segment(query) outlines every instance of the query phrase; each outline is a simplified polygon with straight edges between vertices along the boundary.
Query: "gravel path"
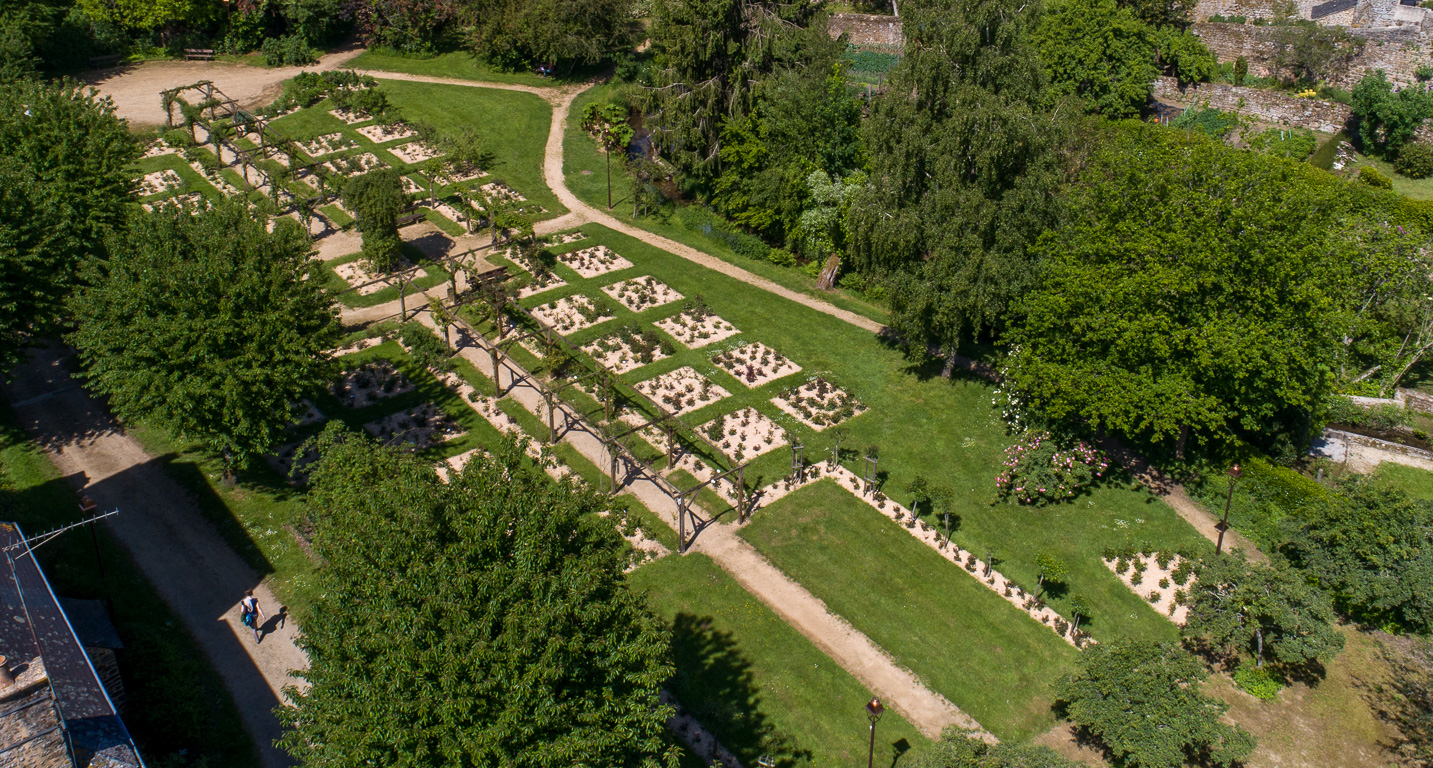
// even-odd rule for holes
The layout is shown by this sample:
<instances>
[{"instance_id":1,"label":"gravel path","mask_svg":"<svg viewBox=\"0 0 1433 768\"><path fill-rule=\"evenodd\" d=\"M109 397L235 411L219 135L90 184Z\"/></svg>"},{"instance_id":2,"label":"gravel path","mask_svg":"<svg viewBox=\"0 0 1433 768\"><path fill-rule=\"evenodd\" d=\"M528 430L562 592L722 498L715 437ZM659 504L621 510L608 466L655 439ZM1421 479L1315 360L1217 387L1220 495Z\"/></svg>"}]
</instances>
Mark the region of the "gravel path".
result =
<instances>
[{"instance_id":1,"label":"gravel path","mask_svg":"<svg viewBox=\"0 0 1433 768\"><path fill-rule=\"evenodd\" d=\"M282 730L273 710L282 700L282 687L303 682L290 676L290 670L307 668L307 658L294 642L296 623L288 621L256 645L252 632L239 620L239 602L246 589L253 589L266 615L273 616L280 604L257 575L227 544L204 517L195 499L169 476L162 458L153 457L114 423L107 411L72 379L72 353L66 348L33 349L25 362L13 371L14 381L5 389L20 422L31 432L70 483L93 499L102 510L119 509L119 514L103 522L119 540L160 595L180 616L230 690L244 725L257 746L265 768L292 765L286 754L271 746Z\"/></svg>"},{"instance_id":2,"label":"gravel path","mask_svg":"<svg viewBox=\"0 0 1433 768\"><path fill-rule=\"evenodd\" d=\"M320 57L319 64L303 67L268 68L233 62L204 62L152 61L95 71L82 80L114 100L117 114L139 128L153 128L164 124L167 116L160 104L160 91L178 87L209 79L224 93L246 109L267 104L280 94L282 82L304 71L320 71L340 68L364 51L359 47L349 47Z\"/></svg>"}]
</instances>

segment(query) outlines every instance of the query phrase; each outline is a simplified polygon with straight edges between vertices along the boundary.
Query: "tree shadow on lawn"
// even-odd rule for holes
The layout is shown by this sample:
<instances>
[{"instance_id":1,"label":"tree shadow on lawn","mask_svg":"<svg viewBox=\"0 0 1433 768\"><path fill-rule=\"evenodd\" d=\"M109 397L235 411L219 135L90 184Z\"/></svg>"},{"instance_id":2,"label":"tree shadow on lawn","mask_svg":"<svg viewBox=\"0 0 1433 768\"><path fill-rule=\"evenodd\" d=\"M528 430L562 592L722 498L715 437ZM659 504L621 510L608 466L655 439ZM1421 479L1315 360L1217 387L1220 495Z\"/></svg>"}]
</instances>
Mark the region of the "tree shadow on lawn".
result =
<instances>
[{"instance_id":1,"label":"tree shadow on lawn","mask_svg":"<svg viewBox=\"0 0 1433 768\"><path fill-rule=\"evenodd\" d=\"M779 733L761 710L761 696L750 663L744 656L734 636L714 628L709 618L683 612L677 614L673 623L672 646L676 672L670 684L674 694L687 710L745 765L754 765L758 757L768 754L776 759L776 766L791 766L812 760L811 753L794 745L785 734Z\"/></svg>"}]
</instances>

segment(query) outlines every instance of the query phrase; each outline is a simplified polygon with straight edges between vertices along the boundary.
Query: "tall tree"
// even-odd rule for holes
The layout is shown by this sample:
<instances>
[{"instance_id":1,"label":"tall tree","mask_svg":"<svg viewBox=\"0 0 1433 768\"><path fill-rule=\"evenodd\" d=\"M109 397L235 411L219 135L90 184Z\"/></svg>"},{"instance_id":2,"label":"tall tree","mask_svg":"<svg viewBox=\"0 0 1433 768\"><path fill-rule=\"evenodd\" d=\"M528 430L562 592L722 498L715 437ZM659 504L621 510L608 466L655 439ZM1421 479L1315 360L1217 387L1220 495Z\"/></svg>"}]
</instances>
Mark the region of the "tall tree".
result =
<instances>
[{"instance_id":1,"label":"tall tree","mask_svg":"<svg viewBox=\"0 0 1433 768\"><path fill-rule=\"evenodd\" d=\"M1067 199L1069 221L1044 236L1037 249L1048 259L1039 284L1022 304L1023 322L1011 336L1010 384L1023 402L1051 420L1091 430L1108 429L1150 445L1169 440L1182 453L1187 439L1223 440L1235 435L1265 444L1305 439L1311 413L1331 387L1330 367L1346 317L1340 282L1347 269L1363 264L1360 251L1340 236L1340 187L1302 164L1235 150L1205 138L1138 123L1109 128L1096 140L1101 148Z\"/></svg>"},{"instance_id":2,"label":"tall tree","mask_svg":"<svg viewBox=\"0 0 1433 768\"><path fill-rule=\"evenodd\" d=\"M53 331L64 314L63 302L73 287L80 264L104 256L106 238L123 227L133 196L134 180L129 167L139 154L139 147L124 122L115 116L112 103L70 81L51 83L26 80L0 86L0 370L8 374L27 340Z\"/></svg>"},{"instance_id":3,"label":"tall tree","mask_svg":"<svg viewBox=\"0 0 1433 768\"><path fill-rule=\"evenodd\" d=\"M870 187L854 199L848 216L850 251L859 270L885 276L890 288L892 324L915 354L937 346L947 357L946 376L953 370L955 353L978 332L1004 324L1010 302L1022 295L1035 276L1028 244L1053 221L1060 161L1055 151L1060 123L1048 100L1044 73L1028 38L1039 17L1039 5L1018 0L916 0L901 4L907 54L892 73L888 90L873 103L864 131L872 166Z\"/></svg>"},{"instance_id":4,"label":"tall tree","mask_svg":"<svg viewBox=\"0 0 1433 768\"><path fill-rule=\"evenodd\" d=\"M1208 674L1197 658L1173 643L1126 641L1093 646L1082 651L1077 672L1061 681L1056 692L1056 702L1072 722L1109 750L1119 764L1131 768L1182 768L1187 764L1230 766L1240 763L1254 750L1254 739L1239 727L1222 724L1219 719L1228 707L1200 693L1199 686Z\"/></svg>"},{"instance_id":5,"label":"tall tree","mask_svg":"<svg viewBox=\"0 0 1433 768\"><path fill-rule=\"evenodd\" d=\"M597 64L627 49L639 39L633 0L479 0L467 4L466 15L469 22L469 40L474 51L500 67L510 69L535 65L555 66L568 73L577 66Z\"/></svg>"},{"instance_id":6,"label":"tall tree","mask_svg":"<svg viewBox=\"0 0 1433 768\"><path fill-rule=\"evenodd\" d=\"M169 208L138 218L128 232L111 242L111 255L88 265L83 275L88 287L77 294L72 307L80 325L70 338L79 351L88 388L108 398L111 407L122 419L150 419L175 433L200 439L226 459L226 470L275 451L288 426L295 422L294 403L327 381L329 364L324 351L332 346L338 328L336 312L305 235L294 222L281 220L272 234L239 203L225 202L204 213Z\"/></svg>"},{"instance_id":7,"label":"tall tree","mask_svg":"<svg viewBox=\"0 0 1433 768\"><path fill-rule=\"evenodd\" d=\"M628 557L612 523L598 515L608 509L606 500L571 483L555 484L508 442L476 455L444 484L429 461L375 445L364 437L332 428L319 439L309 498L317 551L324 559L317 599L301 640L310 657L307 691L290 690L295 706L280 712L289 730L281 742L306 768L336 768L369 764L403 768L498 765L519 768L589 766L648 766L664 756L664 722L670 710L658 702L658 687L672 674L668 632L628 587L622 572Z\"/></svg>"},{"instance_id":8,"label":"tall tree","mask_svg":"<svg viewBox=\"0 0 1433 768\"><path fill-rule=\"evenodd\" d=\"M1257 666L1262 667L1266 659L1279 664L1294 666L1330 661L1344 646L1344 638L1335 627L1336 617L1329 599L1305 580L1304 576L1286 567L1256 566L1230 556L1220 556L1202 562L1192 592L1184 636L1196 644L1227 657L1249 652L1255 659Z\"/></svg>"},{"instance_id":9,"label":"tall tree","mask_svg":"<svg viewBox=\"0 0 1433 768\"><path fill-rule=\"evenodd\" d=\"M757 83L791 52L787 49L796 29L810 20L818 4L777 0L653 0L651 34L654 52L654 87L646 90L642 98L652 115L648 122L660 151L675 162L697 184L706 184L719 172L722 126L725 121L744 117L754 107Z\"/></svg>"},{"instance_id":10,"label":"tall tree","mask_svg":"<svg viewBox=\"0 0 1433 768\"><path fill-rule=\"evenodd\" d=\"M1340 485L1338 492L1322 507L1284 520L1283 531L1287 539L1282 551L1332 595L1338 607L1359 621L1380 625L1392 623L1423 634L1433 629L1433 537L1433 503L1411 499L1407 494L1375 478L1358 478Z\"/></svg>"},{"instance_id":11,"label":"tall tree","mask_svg":"<svg viewBox=\"0 0 1433 768\"><path fill-rule=\"evenodd\" d=\"M401 176L393 169L381 168L350 178L343 186L342 197L345 204L353 213L362 237L362 252L374 271L384 272L396 269L401 262L401 239L398 232L398 219L408 202Z\"/></svg>"}]
</instances>

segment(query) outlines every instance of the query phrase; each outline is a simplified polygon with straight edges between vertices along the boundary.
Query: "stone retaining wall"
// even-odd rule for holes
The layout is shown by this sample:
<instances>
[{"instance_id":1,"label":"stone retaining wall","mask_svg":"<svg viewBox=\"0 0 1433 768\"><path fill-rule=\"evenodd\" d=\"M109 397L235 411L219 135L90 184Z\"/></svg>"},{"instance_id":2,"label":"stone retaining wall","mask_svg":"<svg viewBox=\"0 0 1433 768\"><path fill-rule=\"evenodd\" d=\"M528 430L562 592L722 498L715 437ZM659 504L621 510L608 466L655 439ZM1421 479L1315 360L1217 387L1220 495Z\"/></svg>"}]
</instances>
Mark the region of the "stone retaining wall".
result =
<instances>
[{"instance_id":1,"label":"stone retaining wall","mask_svg":"<svg viewBox=\"0 0 1433 768\"><path fill-rule=\"evenodd\" d=\"M1266 123L1307 129L1328 133L1335 133L1344 127L1351 118L1351 110L1342 104L1314 99L1299 98L1271 90L1212 83L1186 85L1182 90L1175 78L1161 77L1154 82L1153 93L1155 98L1162 101L1176 101L1186 105L1205 104L1226 111L1236 112Z\"/></svg>"},{"instance_id":2,"label":"stone retaining wall","mask_svg":"<svg viewBox=\"0 0 1433 768\"><path fill-rule=\"evenodd\" d=\"M1366 74L1382 68L1395 83L1408 84L1416 82L1414 74L1419 66L1433 63L1428 51L1433 38L1433 31L1425 32L1420 24L1407 26L1370 28L1350 28L1349 32L1368 41L1363 50L1353 61L1345 74L1334 79L1334 85L1350 89ZM1193 25L1193 30L1220 62L1232 61L1243 55L1248 61L1250 74L1261 77L1270 76L1269 63L1276 51L1272 36L1279 28L1247 24L1199 22Z\"/></svg>"},{"instance_id":3,"label":"stone retaining wall","mask_svg":"<svg viewBox=\"0 0 1433 768\"><path fill-rule=\"evenodd\" d=\"M830 18L828 30L833 39L845 33L850 43L855 45L891 48L902 48L904 44L901 19L891 16L848 13L835 13Z\"/></svg>"}]
</instances>

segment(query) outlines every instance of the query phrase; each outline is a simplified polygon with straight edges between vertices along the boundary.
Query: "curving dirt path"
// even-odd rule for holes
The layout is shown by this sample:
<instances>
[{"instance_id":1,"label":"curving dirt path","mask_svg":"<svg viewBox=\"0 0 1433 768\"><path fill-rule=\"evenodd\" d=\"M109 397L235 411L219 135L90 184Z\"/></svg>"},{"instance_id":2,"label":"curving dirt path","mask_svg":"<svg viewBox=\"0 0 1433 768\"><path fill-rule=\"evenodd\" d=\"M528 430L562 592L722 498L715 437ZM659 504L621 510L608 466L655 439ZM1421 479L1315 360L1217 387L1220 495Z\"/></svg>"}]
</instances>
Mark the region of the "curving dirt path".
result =
<instances>
[{"instance_id":1,"label":"curving dirt path","mask_svg":"<svg viewBox=\"0 0 1433 768\"><path fill-rule=\"evenodd\" d=\"M172 607L198 642L232 695L245 729L257 746L264 768L281 768L293 762L272 744L282 731L273 711L283 700L282 688L303 683L289 673L307 667L307 656L295 645L296 623L287 620L281 628L271 619L272 631L259 644L239 619L239 602L246 589L253 589L266 616L272 617L281 605L256 573L224 541L203 514L196 499L173 480L165 466L166 459L153 456L115 424L105 408L74 381L72 352L67 348L35 348L15 370L6 392L19 421L36 439L69 482L106 510L119 509L119 514L103 523L118 539L165 602Z\"/></svg>"}]
</instances>

